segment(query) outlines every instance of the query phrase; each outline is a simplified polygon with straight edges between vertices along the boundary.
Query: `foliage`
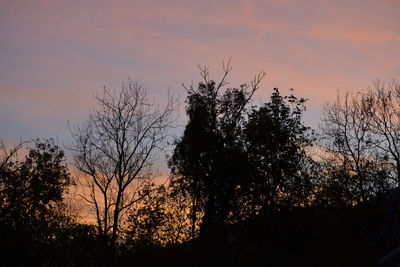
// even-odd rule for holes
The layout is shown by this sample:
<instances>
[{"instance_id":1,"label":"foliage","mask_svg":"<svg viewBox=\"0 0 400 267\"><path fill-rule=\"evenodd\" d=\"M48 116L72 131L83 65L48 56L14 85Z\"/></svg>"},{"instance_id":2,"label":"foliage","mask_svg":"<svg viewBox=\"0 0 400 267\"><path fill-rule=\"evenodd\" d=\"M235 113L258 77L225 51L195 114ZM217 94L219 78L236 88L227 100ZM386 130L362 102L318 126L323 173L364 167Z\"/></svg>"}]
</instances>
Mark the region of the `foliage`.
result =
<instances>
[{"instance_id":1,"label":"foliage","mask_svg":"<svg viewBox=\"0 0 400 267\"><path fill-rule=\"evenodd\" d=\"M190 230L189 221L185 209L186 200L180 198L170 191L171 188L163 185L158 186L152 185L142 192L143 198L129 209L129 216L127 220L126 243L134 250L140 248L147 248L165 246L171 246L183 243L189 239Z\"/></svg>"},{"instance_id":2,"label":"foliage","mask_svg":"<svg viewBox=\"0 0 400 267\"><path fill-rule=\"evenodd\" d=\"M225 79L230 70L229 66L224 68L225 74L221 82L217 83L209 79L207 67L200 70L204 81L199 83L197 88L190 87L188 90L187 107L186 111L189 119L181 139L177 141L174 153L169 162L172 174L172 185L190 198L192 213L190 217L192 221L198 221L199 217L195 212L204 211L200 232L204 235L222 231L223 226L239 222L261 213L270 215L284 209L288 210L294 207L309 205L312 197L313 183L311 173L306 167L312 165L313 161L306 153L306 148L312 144L312 132L302 124L302 114L305 109L305 99L297 99L293 94L286 97L281 96L278 89L274 89L271 100L260 107L253 106L249 111L247 106L265 74L261 72L250 85L243 84L238 88L227 89L221 92L226 83Z\"/></svg>"},{"instance_id":3,"label":"foliage","mask_svg":"<svg viewBox=\"0 0 400 267\"><path fill-rule=\"evenodd\" d=\"M301 206L309 206L311 198L311 193L313 188L311 178L307 173L310 166L306 163L313 164L312 160L306 153L306 149L312 145L312 133L309 128L302 124L302 115L305 108L304 104L306 100L302 98L298 99L293 94L283 97L276 87L271 96L271 100L258 108L253 106L244 130L247 156L250 162L248 192L253 214L259 210L262 213L271 215L278 211Z\"/></svg>"},{"instance_id":4,"label":"foliage","mask_svg":"<svg viewBox=\"0 0 400 267\"><path fill-rule=\"evenodd\" d=\"M67 207L63 204L63 196L71 182L70 176L66 165L63 151L50 140L42 141L36 140L33 148L30 148L23 161L19 161L16 156L17 150L23 145L17 146L18 149L11 150L7 156L3 158L2 162L4 163L0 173L0 193L1 197L0 212L0 217L1 229L5 234L2 242L9 242L7 249L11 255L21 253L26 260L40 260L46 258L46 250L56 243L62 229L70 224L71 219L66 216L66 211Z\"/></svg>"}]
</instances>

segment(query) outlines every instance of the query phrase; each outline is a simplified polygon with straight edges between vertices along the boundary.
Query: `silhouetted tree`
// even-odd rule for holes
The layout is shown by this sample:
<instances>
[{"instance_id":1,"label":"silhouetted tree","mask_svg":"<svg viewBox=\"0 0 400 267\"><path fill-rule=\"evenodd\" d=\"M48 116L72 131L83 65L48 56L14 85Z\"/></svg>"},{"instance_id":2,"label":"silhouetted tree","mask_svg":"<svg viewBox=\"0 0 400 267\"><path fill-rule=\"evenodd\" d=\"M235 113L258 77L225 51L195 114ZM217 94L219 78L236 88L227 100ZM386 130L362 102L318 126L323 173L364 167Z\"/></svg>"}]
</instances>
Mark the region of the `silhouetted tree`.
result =
<instances>
[{"instance_id":1,"label":"silhouetted tree","mask_svg":"<svg viewBox=\"0 0 400 267\"><path fill-rule=\"evenodd\" d=\"M256 76L250 85L243 84L238 88L226 89L225 92L221 92L227 83L226 78L231 70L229 63L223 66L224 72L221 82L217 83L209 78L208 68L200 68L203 80L196 88L192 86L186 89L188 93L186 110L189 120L185 128L183 136L178 142L169 163L173 177L173 183L180 186L181 190L186 190L192 204L191 208L192 234L195 229L194 225L198 220L198 212L204 209L200 233L204 238L208 238L219 228L225 224L235 220L237 215L237 193L240 189L240 184L246 173L245 166L247 159L241 138L242 127L245 116L245 110L254 93L259 87L260 82L265 75L264 71Z\"/></svg>"},{"instance_id":2,"label":"silhouetted tree","mask_svg":"<svg viewBox=\"0 0 400 267\"><path fill-rule=\"evenodd\" d=\"M161 109L153 103L148 101L145 88L140 84L129 81L119 92L113 92L104 88L103 92L97 96L98 106L89 116L86 122L71 131L74 141L71 147L74 157L75 165L82 175L84 190L83 198L94 207L97 224L98 232L108 244L111 250L111 259L115 252L115 246L120 228L121 217L124 215L125 211L142 197L138 194L153 176L151 170L157 151L164 147L167 136L167 130L171 126L173 119L171 115L174 110L174 100L169 95L165 108Z\"/></svg>"},{"instance_id":3,"label":"silhouetted tree","mask_svg":"<svg viewBox=\"0 0 400 267\"><path fill-rule=\"evenodd\" d=\"M45 263L48 258L47 252L56 242L63 228L69 224L70 220L66 215L66 208L63 202L63 196L71 182L70 176L66 165L63 151L51 140L41 141L36 139L34 148L30 148L23 161L19 161L15 156L22 144L15 147L3 158L0 173L0 220L4 236L1 242L9 242L5 249L9 257L21 257L12 259L17 262L29 262L33 264Z\"/></svg>"},{"instance_id":4,"label":"silhouetted tree","mask_svg":"<svg viewBox=\"0 0 400 267\"><path fill-rule=\"evenodd\" d=\"M388 110L389 103L385 103L383 92L377 91L364 92L366 91L353 94L347 93L342 97L338 95L335 101L327 104L324 109L322 129L323 139L321 143L325 151L324 169L327 180L323 181L321 196L327 197L326 201L334 205L344 206L349 205L356 205L373 199L378 193L382 193L393 187L390 177L392 172L389 167L388 154L388 148L393 146L393 141L390 137L390 133L379 131L384 125L379 126L380 118L387 116L379 111ZM385 144L386 139L390 142L389 146ZM388 116L387 119L394 122L393 119Z\"/></svg>"},{"instance_id":5,"label":"silhouetted tree","mask_svg":"<svg viewBox=\"0 0 400 267\"><path fill-rule=\"evenodd\" d=\"M302 115L305 108L304 104L306 100L302 98L298 99L293 94L284 97L280 95L279 90L275 87L269 102L258 108L254 106L249 114L249 118L244 130L246 147L250 165L249 171L248 198L253 214L261 213L271 215L282 210L287 210L293 207L304 207L310 205L313 188L312 175L309 170L313 161L307 154L307 150L312 144L312 132L309 127L303 126Z\"/></svg>"},{"instance_id":6,"label":"silhouetted tree","mask_svg":"<svg viewBox=\"0 0 400 267\"><path fill-rule=\"evenodd\" d=\"M127 220L127 236L136 248L145 247L155 247L165 243L167 237L163 228L167 224L166 207L166 200L165 187L161 186L155 190L153 189L154 185L149 185L147 189L142 190L143 198L129 209L129 214Z\"/></svg>"},{"instance_id":7,"label":"silhouetted tree","mask_svg":"<svg viewBox=\"0 0 400 267\"><path fill-rule=\"evenodd\" d=\"M129 213L127 221L126 242L133 250L143 248L151 248L171 246L176 245L188 240L190 237L190 226L186 211L186 201L169 191L171 189L162 185L157 187L156 190L153 189L154 185L150 185L147 190L142 191L143 198L129 209Z\"/></svg>"},{"instance_id":8,"label":"silhouetted tree","mask_svg":"<svg viewBox=\"0 0 400 267\"><path fill-rule=\"evenodd\" d=\"M174 214L175 222L178 228L177 229L184 240L188 241L190 240L194 241L199 236L200 228L204 214L204 202L205 204L204 193L194 183L194 181L185 180L178 176L171 175L168 187L168 200L170 203L170 208Z\"/></svg>"},{"instance_id":9,"label":"silhouetted tree","mask_svg":"<svg viewBox=\"0 0 400 267\"><path fill-rule=\"evenodd\" d=\"M379 151L379 156L386 159L388 167L393 173L392 179L398 186L400 183L400 83L395 80L387 83L379 80L374 83L372 88L365 92L364 101L365 102L369 103L367 111L370 117L369 128L370 133L374 138L373 143Z\"/></svg>"}]
</instances>

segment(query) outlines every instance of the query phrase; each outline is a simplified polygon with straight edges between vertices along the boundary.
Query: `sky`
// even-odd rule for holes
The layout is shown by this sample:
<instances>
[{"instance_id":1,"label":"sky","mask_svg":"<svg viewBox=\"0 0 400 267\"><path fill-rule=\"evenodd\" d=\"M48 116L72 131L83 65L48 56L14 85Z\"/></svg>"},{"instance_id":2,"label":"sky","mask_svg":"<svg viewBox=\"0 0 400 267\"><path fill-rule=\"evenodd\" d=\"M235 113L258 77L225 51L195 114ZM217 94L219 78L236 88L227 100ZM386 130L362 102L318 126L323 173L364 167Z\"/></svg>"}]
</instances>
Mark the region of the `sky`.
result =
<instances>
[{"instance_id":1,"label":"sky","mask_svg":"<svg viewBox=\"0 0 400 267\"><path fill-rule=\"evenodd\" d=\"M400 79L400 0L343 0L217 1L164 1L114 0L110 1L38 0L33 1L11 0L0 0L0 139L10 143L33 137L54 137L62 143L70 138L67 121L73 124L83 121L95 104L93 96L104 87L119 89L128 79L140 81L148 90L150 96L154 96L162 103L166 98L168 89L181 99L181 112L184 105L185 91L181 85L200 81L198 65L210 67L211 77L219 80L221 73L222 61L231 58L233 69L228 78L231 87L250 81L254 75L263 70L268 74L256 96L256 104L267 100L274 87L279 87L283 93L294 87L295 95L308 98L305 122L315 128L318 124L324 103L340 92L347 90L359 90L367 87L378 78L385 80Z\"/></svg>"}]
</instances>

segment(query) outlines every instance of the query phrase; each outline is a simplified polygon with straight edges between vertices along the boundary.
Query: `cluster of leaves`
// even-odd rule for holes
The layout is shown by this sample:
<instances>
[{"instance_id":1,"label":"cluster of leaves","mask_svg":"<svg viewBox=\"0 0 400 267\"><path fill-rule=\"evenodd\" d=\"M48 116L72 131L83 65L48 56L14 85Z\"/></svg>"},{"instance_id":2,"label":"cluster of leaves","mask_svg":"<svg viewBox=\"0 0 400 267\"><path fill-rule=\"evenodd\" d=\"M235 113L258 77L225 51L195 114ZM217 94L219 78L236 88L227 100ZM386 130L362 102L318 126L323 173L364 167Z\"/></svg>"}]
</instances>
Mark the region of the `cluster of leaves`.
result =
<instances>
[{"instance_id":1,"label":"cluster of leaves","mask_svg":"<svg viewBox=\"0 0 400 267\"><path fill-rule=\"evenodd\" d=\"M3 263L29 265L54 264L76 264L78 257L82 264L88 264L93 257L87 257L85 262L84 252L89 246L94 250L95 233L92 227L78 224L70 214L69 209L62 200L67 190L72 183L68 169L65 163L64 152L50 140L41 141L36 139L33 148L29 148L23 160L18 160L17 152L22 148L23 143L9 151L2 143L2 156L0 160L0 214L1 250L4 254Z\"/></svg>"},{"instance_id":2,"label":"cluster of leaves","mask_svg":"<svg viewBox=\"0 0 400 267\"><path fill-rule=\"evenodd\" d=\"M36 141L35 148L31 148L23 161L13 161L8 159L1 169L1 183L0 187L1 197L1 215L2 221L15 229L22 227L27 227L31 228L32 232L40 233L44 231L38 231L37 227L46 227L47 223L51 222L50 218L54 218L61 209L63 193L66 188L71 182L68 170L66 166L63 162L64 154L50 141L42 142ZM42 236L41 240L46 239Z\"/></svg>"},{"instance_id":3,"label":"cluster of leaves","mask_svg":"<svg viewBox=\"0 0 400 267\"><path fill-rule=\"evenodd\" d=\"M249 191L253 200L255 209L265 214L273 214L277 211L286 210L298 206L308 206L311 197L312 187L312 180L311 176L307 174L309 165L313 163L306 151L307 148L312 146L313 134L309 127L304 126L302 122L302 114L305 109L304 104L306 100L302 98L298 99L292 94L284 97L280 95L279 91L276 87L271 96L271 100L259 108L253 108L249 115L249 119L245 126L246 151L250 164L250 168L248 172L250 182L249 187Z\"/></svg>"},{"instance_id":4,"label":"cluster of leaves","mask_svg":"<svg viewBox=\"0 0 400 267\"><path fill-rule=\"evenodd\" d=\"M133 250L141 248L148 248L160 246L170 246L182 243L189 239L190 231L189 221L186 213L187 207L187 201L180 196L170 192L171 188L163 185L159 186L153 185L150 190L141 192L143 198L136 205L132 206L128 213L127 223L128 227L125 233L125 243Z\"/></svg>"}]
</instances>

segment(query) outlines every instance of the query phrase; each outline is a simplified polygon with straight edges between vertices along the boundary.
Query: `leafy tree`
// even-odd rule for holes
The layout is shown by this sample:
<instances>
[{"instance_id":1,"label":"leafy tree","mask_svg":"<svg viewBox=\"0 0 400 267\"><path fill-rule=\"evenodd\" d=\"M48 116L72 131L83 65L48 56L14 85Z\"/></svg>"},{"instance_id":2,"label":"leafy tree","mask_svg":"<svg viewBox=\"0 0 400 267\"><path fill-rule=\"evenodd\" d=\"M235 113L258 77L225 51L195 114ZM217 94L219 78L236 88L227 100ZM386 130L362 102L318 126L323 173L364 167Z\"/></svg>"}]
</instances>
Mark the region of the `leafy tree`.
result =
<instances>
[{"instance_id":1,"label":"leafy tree","mask_svg":"<svg viewBox=\"0 0 400 267\"><path fill-rule=\"evenodd\" d=\"M127 237L134 248L159 246L166 243L166 239L167 237L163 228L166 224L168 219L166 213L166 200L165 187L163 186L155 187L154 183L147 185L140 193L142 196L141 200L136 203L129 209L127 221L128 230L126 232Z\"/></svg>"},{"instance_id":2,"label":"leafy tree","mask_svg":"<svg viewBox=\"0 0 400 267\"><path fill-rule=\"evenodd\" d=\"M39 226L41 221L54 214L52 208L60 204L63 199L63 194L67 187L71 182L70 176L67 167L64 163L64 152L54 145L52 140L41 142L37 140L34 148L29 149L28 154L22 162L17 161L9 162L5 169L2 170L1 182L2 202L2 218L14 227L19 227L17 225L38 222Z\"/></svg>"},{"instance_id":3,"label":"leafy tree","mask_svg":"<svg viewBox=\"0 0 400 267\"><path fill-rule=\"evenodd\" d=\"M202 82L195 87L186 88L188 92L186 112L188 119L183 135L177 142L174 152L169 162L171 169L171 184L173 191L180 192L187 198L190 207L189 218L191 222L191 239L195 239L197 235L196 223L201 222L198 243L193 241L193 249L199 248L198 255L205 255L201 262L205 265L215 261L221 264L237 264L235 258L245 262L258 252L258 245L263 258L275 242L267 239L282 237L281 244L290 244L290 236L294 236L290 228L293 224L287 223L287 218L297 210L304 210L311 205L314 198L315 182L315 174L319 167L307 152L313 141L313 132L303 124L302 118L306 100L292 95L282 96L277 88L273 91L270 100L262 105L249 107L253 96L265 74L263 72L256 76L250 85L243 84L238 88L226 88L226 77L230 70L229 65L224 68L224 75L220 83L210 80L207 67L201 69ZM295 220L303 220L306 216L294 216ZM281 234L272 235L275 230ZM249 253L241 258L241 253Z\"/></svg>"},{"instance_id":4,"label":"leafy tree","mask_svg":"<svg viewBox=\"0 0 400 267\"><path fill-rule=\"evenodd\" d=\"M188 220L185 210L184 201L176 195L169 191L170 187L166 187L162 185L154 189L154 183L142 192L143 198L129 209L129 214L126 225L128 226L126 233L126 242L133 250L143 248L152 248L176 245L188 240L190 234Z\"/></svg>"},{"instance_id":5,"label":"leafy tree","mask_svg":"<svg viewBox=\"0 0 400 267\"><path fill-rule=\"evenodd\" d=\"M30 148L23 161L14 160L18 149L20 149L21 145L11 150L8 156L4 157L3 164L0 173L0 192L1 198L0 211L1 223L5 238L10 243L6 250L10 251L10 255L14 253L23 255L27 260L37 260L40 262L46 258L46 249L56 242L62 228L70 222L69 218L65 216L65 211L66 207L63 203L63 196L71 182L70 176L67 167L64 162L64 152L57 147L52 140L42 141L36 139L34 148Z\"/></svg>"},{"instance_id":6,"label":"leafy tree","mask_svg":"<svg viewBox=\"0 0 400 267\"><path fill-rule=\"evenodd\" d=\"M175 223L178 227L178 231L184 236L184 240L194 240L199 237L200 228L204 214L204 205L205 201L204 194L199 187L196 186L195 181L184 179L177 175L171 175L170 181L168 187L169 194L168 199L170 203L170 209L174 212Z\"/></svg>"},{"instance_id":7,"label":"leafy tree","mask_svg":"<svg viewBox=\"0 0 400 267\"><path fill-rule=\"evenodd\" d=\"M198 219L198 212L204 210L204 215L202 219L201 235L208 236L218 227L235 220L238 213L237 193L240 189L240 183L246 173L245 165L247 158L244 152L241 138L242 127L245 116L245 109L265 74L264 71L257 75L250 85L243 84L238 88L234 88L221 91L227 83L226 78L231 69L228 62L224 67L224 76L218 84L209 78L208 68L201 68L201 74L203 81L199 83L197 88L191 87L187 89L188 93L186 110L189 120L185 128L183 136L177 143L174 153L169 162L173 178L172 182L187 193L191 200L191 208L192 234L194 238L194 226Z\"/></svg>"},{"instance_id":8,"label":"leafy tree","mask_svg":"<svg viewBox=\"0 0 400 267\"><path fill-rule=\"evenodd\" d=\"M305 108L304 104L306 100L302 98L298 99L293 94L283 97L276 87L271 96L271 100L259 108L254 107L249 114L249 118L246 123L244 132L245 136L246 148L250 163L248 191L253 213L262 213L271 215L283 209L289 209L296 206L306 206L310 204L313 187L312 175L308 172L313 162L306 153L306 149L312 145L312 132L309 127L303 126L302 115Z\"/></svg>"}]
</instances>

